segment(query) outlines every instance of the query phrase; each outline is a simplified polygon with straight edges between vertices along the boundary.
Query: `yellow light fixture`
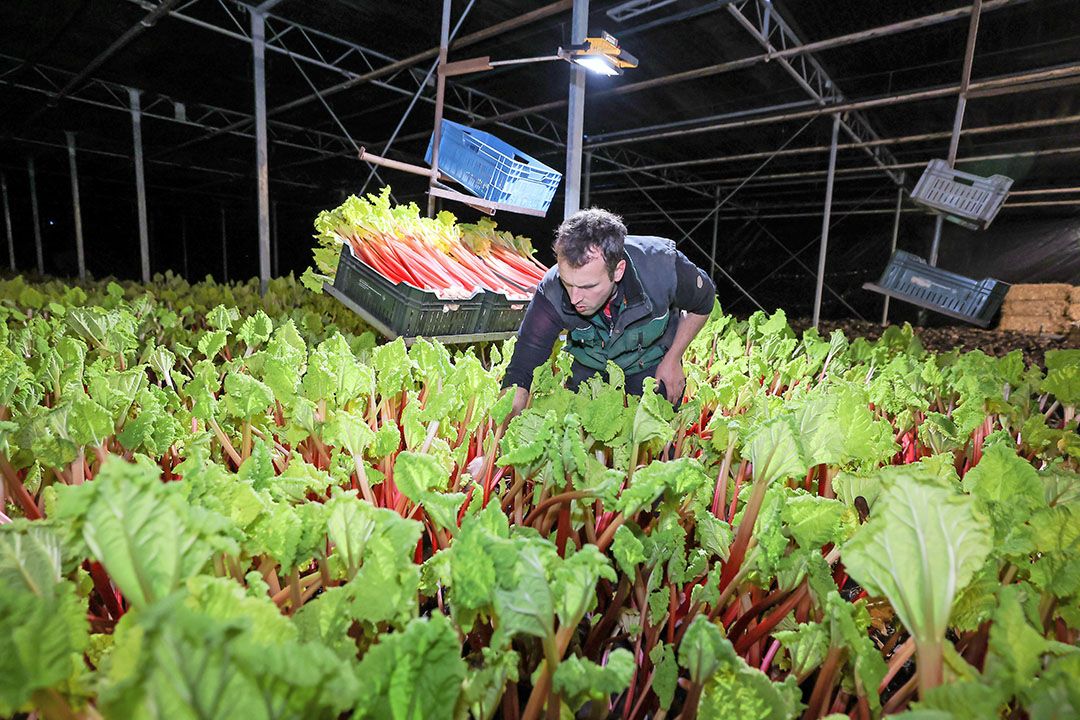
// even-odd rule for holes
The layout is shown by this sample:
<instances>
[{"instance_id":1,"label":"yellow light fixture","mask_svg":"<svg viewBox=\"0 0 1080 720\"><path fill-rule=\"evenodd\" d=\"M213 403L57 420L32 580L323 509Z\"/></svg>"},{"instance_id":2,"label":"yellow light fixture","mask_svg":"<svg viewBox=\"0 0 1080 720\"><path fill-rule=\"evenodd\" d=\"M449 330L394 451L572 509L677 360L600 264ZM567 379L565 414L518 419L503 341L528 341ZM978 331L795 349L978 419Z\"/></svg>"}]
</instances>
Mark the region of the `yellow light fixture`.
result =
<instances>
[{"instance_id":1,"label":"yellow light fixture","mask_svg":"<svg viewBox=\"0 0 1080 720\"><path fill-rule=\"evenodd\" d=\"M634 68L638 66L638 60L624 49L620 48L618 41L615 37L602 31L600 37L588 37L581 45L575 45L560 51L570 61L599 74L610 76L621 74L624 68Z\"/></svg>"}]
</instances>

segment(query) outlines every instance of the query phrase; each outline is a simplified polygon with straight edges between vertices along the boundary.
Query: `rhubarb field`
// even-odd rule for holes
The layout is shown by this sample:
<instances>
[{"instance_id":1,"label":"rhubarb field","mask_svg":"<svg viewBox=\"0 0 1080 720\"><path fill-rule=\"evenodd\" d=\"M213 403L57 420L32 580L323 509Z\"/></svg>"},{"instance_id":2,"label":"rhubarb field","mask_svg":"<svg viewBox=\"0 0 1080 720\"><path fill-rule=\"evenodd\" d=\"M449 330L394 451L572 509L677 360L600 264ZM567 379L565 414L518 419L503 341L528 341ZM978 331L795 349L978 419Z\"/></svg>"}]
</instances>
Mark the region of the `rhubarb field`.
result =
<instances>
[{"instance_id":1,"label":"rhubarb field","mask_svg":"<svg viewBox=\"0 0 1080 720\"><path fill-rule=\"evenodd\" d=\"M627 398L617 371L572 393L561 387L569 368L560 355L537 371L531 407L507 423L510 397L498 387L513 344L454 352L430 342L380 344L331 302L279 280L266 300L246 286L189 285L167 277L155 286L0 283L0 462L0 717L193 719L348 718L838 718L1074 718L1080 716L1080 435L1080 349L1048 352L1045 368L1024 365L1020 355L928 354L908 329L890 328L879 341L792 333L782 313L737 320L717 310L688 352L686 400L677 412L656 394Z\"/></svg>"}]
</instances>

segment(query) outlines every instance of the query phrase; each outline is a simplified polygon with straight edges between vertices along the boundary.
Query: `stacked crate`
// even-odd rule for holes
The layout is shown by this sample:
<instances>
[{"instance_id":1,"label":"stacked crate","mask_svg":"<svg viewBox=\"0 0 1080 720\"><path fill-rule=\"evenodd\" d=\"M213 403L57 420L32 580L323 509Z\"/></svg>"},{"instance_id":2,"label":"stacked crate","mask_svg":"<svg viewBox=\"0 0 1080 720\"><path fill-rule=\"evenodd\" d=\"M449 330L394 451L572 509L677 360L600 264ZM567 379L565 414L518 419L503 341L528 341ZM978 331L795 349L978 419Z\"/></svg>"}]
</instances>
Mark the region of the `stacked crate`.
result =
<instances>
[{"instance_id":1,"label":"stacked crate","mask_svg":"<svg viewBox=\"0 0 1080 720\"><path fill-rule=\"evenodd\" d=\"M1061 334L1080 324L1080 287L1059 283L1047 284L1017 284L1010 288L1002 306L1001 317L998 329L1029 333Z\"/></svg>"}]
</instances>

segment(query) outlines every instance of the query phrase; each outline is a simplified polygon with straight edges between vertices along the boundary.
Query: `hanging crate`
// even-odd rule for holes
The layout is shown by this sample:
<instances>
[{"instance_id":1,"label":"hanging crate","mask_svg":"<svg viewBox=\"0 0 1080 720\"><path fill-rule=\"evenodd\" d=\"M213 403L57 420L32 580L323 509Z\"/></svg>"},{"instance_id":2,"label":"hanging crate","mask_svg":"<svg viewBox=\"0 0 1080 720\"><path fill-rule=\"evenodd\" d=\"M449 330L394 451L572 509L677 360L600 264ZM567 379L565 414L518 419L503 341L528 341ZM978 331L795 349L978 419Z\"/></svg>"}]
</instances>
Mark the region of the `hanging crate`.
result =
<instances>
[{"instance_id":1,"label":"hanging crate","mask_svg":"<svg viewBox=\"0 0 1080 720\"><path fill-rule=\"evenodd\" d=\"M505 205L546 212L562 177L560 173L491 134L444 119L441 125L438 163L440 172L458 182L479 198ZM431 163L433 137L426 150L425 161Z\"/></svg>"},{"instance_id":2,"label":"hanging crate","mask_svg":"<svg viewBox=\"0 0 1080 720\"><path fill-rule=\"evenodd\" d=\"M1009 287L1007 283L992 279L975 280L931 266L919 257L897 249L893 254L878 283L865 283L862 287L981 327L989 327L1001 304Z\"/></svg>"},{"instance_id":3,"label":"hanging crate","mask_svg":"<svg viewBox=\"0 0 1080 720\"><path fill-rule=\"evenodd\" d=\"M973 230L986 229L994 219L1007 197L1013 181L1008 176L997 175L987 178L953 169L943 160L935 159L930 161L911 194L912 200L951 221Z\"/></svg>"}]
</instances>

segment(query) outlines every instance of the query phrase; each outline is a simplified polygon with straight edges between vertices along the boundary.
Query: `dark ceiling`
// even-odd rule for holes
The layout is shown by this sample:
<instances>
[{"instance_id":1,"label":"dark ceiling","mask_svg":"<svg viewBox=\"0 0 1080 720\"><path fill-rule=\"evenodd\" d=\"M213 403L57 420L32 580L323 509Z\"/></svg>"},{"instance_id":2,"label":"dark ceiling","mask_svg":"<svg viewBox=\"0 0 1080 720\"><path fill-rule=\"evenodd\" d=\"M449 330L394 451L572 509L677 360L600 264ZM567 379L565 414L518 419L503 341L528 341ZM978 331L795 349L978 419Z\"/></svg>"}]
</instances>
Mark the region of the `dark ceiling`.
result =
<instances>
[{"instance_id":1,"label":"dark ceiling","mask_svg":"<svg viewBox=\"0 0 1080 720\"><path fill-rule=\"evenodd\" d=\"M233 0L185 0L55 99L60 90L164 0L9 0L0 4L0 167L9 179L13 211L27 243L26 158L33 154L49 196L42 204L64 224L71 211L65 131L76 132L84 210L109 253L90 258L94 274L132 274L133 227L132 130L125 87L142 90L144 140L152 220L157 217L154 269L191 265L190 276L220 272L209 239L179 259L175 236L219 238L218 211L227 215L235 274L253 274L254 194L253 86L249 7ZM674 74L761 55L763 48L735 16L753 18L768 0L642 0L640 15L619 22L612 17L627 1L592 1L589 34L606 29L640 60L640 67L615 78L588 76L584 146L592 154L589 202L623 213L634 231L693 238L682 245L700 261L714 231L705 213L749 177L719 211L720 265L753 278L795 251L812 266L822 207L831 120L798 84L777 60L676 82L663 80ZM383 153L395 159L421 164L432 126L434 83L427 83L415 105L412 94L434 63L430 52L407 68L281 112L277 107L437 46L442 3L432 0L284 0L271 9L266 34L295 55L267 50L271 194L281 213L282 272L304 266L312 216L364 187L371 167L355 159L352 143ZM1077 218L1080 207L1080 3L1076 0L985 0L971 83L1059 68L1048 80L1001 83L993 93L969 98L958 152L962 169L981 174L1005 173L1017 181L999 222L1006 224ZM564 167L568 64L535 63L450 79L447 118L480 126L558 169ZM958 13L946 21L818 51L814 56L847 102L881 99L959 85L969 14ZM806 44L967 7L965 0L772 0L771 7ZM906 173L910 191L927 159L946 155L957 95L943 91L935 98L867 108L860 113ZM897 189L888 177L842 133L833 213L847 222L837 232L888 239ZM547 55L570 42L570 11L563 10L449 53L452 61L488 54L493 60ZM549 6L541 0L453 0L453 23L469 8L456 37L468 36ZM561 186L546 220L499 214L500 225L546 242L562 213ZM424 203L424 179L380 168L398 200ZM873 257L845 256L862 274L880 272L880 246ZM486 122L492 115L546 104L550 107L500 122ZM906 203L905 226L923 218ZM460 217L473 219L474 210L454 206ZM926 219L910 236L924 238ZM188 122L176 122L180 102ZM19 259L33 254L20 244Z\"/></svg>"}]
</instances>

